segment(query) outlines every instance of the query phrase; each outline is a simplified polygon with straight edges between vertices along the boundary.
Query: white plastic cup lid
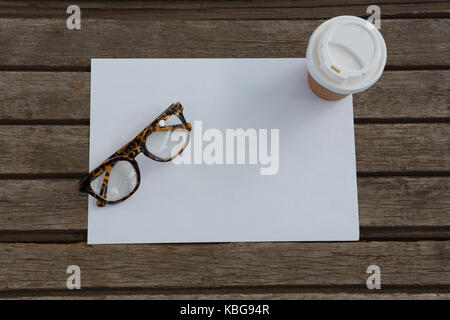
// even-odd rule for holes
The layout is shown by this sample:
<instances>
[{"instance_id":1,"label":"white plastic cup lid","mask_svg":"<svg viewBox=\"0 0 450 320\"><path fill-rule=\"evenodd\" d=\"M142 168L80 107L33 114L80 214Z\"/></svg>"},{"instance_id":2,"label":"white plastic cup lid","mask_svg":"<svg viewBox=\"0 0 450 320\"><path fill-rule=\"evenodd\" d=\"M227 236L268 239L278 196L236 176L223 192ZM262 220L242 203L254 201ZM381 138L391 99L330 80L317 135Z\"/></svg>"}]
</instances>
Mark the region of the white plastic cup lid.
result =
<instances>
[{"instance_id":1,"label":"white plastic cup lid","mask_svg":"<svg viewBox=\"0 0 450 320\"><path fill-rule=\"evenodd\" d=\"M324 87L339 94L348 94L360 92L368 88L376 82L383 72L387 56L385 41L374 25L361 18L352 16L339 16L324 22L314 31L310 38L306 54L308 71L315 80Z\"/></svg>"}]
</instances>

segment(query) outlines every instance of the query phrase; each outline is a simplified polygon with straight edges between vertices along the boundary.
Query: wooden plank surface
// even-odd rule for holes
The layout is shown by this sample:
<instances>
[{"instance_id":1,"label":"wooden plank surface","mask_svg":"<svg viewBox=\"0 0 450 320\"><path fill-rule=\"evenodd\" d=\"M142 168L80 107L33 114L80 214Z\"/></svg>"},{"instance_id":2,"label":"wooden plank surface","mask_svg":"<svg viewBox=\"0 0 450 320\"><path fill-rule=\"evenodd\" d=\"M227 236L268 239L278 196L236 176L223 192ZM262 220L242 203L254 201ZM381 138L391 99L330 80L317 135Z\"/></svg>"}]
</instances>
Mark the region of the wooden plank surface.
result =
<instances>
[{"instance_id":1,"label":"wooden plank surface","mask_svg":"<svg viewBox=\"0 0 450 320\"><path fill-rule=\"evenodd\" d=\"M430 172L437 171L449 171L450 165L450 123L434 124L398 124L386 125L382 124L372 125L355 125L355 136L357 167L357 171L368 172L391 172L426 171Z\"/></svg>"},{"instance_id":2,"label":"wooden plank surface","mask_svg":"<svg viewBox=\"0 0 450 320\"><path fill-rule=\"evenodd\" d=\"M86 195L78 192L77 189L79 179L53 179L31 180L2 180L2 191L0 194L0 231L26 231L53 230L64 230L66 231L87 229L87 199Z\"/></svg>"},{"instance_id":3,"label":"wooden plank surface","mask_svg":"<svg viewBox=\"0 0 450 320\"><path fill-rule=\"evenodd\" d=\"M96 246L56 244L0 244L0 290L53 289L66 290L67 269L69 265L76 264L81 268L82 280L82 287L86 289L91 288L146 288L163 289L192 287L199 288L229 288L251 286L258 287L291 286L331 286L336 285L366 288L367 275L366 270L369 265L376 264L381 267L384 286L450 286L450 265L448 261L450 253L450 241L419 241L418 242L276 243L243 243L136 245L100 245Z\"/></svg>"},{"instance_id":4,"label":"wooden plank surface","mask_svg":"<svg viewBox=\"0 0 450 320\"><path fill-rule=\"evenodd\" d=\"M358 177L359 212L361 231L361 238L392 238L433 236L437 238L440 232L448 236L450 232L450 198L444 196L450 189L450 177ZM26 179L22 180L13 179L2 181L3 190L0 194L0 241L78 241L85 241L87 225L87 196L76 191L78 179ZM377 234L384 229L388 229L382 234Z\"/></svg>"},{"instance_id":5,"label":"wooden plank surface","mask_svg":"<svg viewBox=\"0 0 450 320\"><path fill-rule=\"evenodd\" d=\"M239 293L217 294L206 293L200 294L169 294L160 294L156 293L152 294L146 294L138 293L132 294L128 293L120 294L109 293L104 291L96 294L84 294L81 292L71 292L67 291L61 292L57 292L52 295L44 294L45 295L27 293L23 294L11 293L0 293L1 298L7 300L12 299L27 300L31 299L38 300L59 300L63 299L74 300L206 300L283 300L450 300L450 294L446 293L386 293L372 292L366 289L366 293L348 293L337 290L335 293L322 293L318 292L304 293Z\"/></svg>"},{"instance_id":6,"label":"wooden plank surface","mask_svg":"<svg viewBox=\"0 0 450 320\"><path fill-rule=\"evenodd\" d=\"M448 84L450 81L450 71L446 70L430 70L426 71L385 71L380 80L369 89L363 92L353 95L355 121L362 119L376 120L381 119L405 120L409 121L413 120L426 119L430 121L437 119L450 119L450 88Z\"/></svg>"},{"instance_id":7,"label":"wooden plank surface","mask_svg":"<svg viewBox=\"0 0 450 320\"><path fill-rule=\"evenodd\" d=\"M381 3L382 29L388 48L387 72L371 89L354 96L355 126L361 242L333 243L244 243L88 246L84 243L58 244L53 242L86 241L87 197L75 191L77 182L88 166L89 98L90 57L304 57L309 36L322 21L336 15L349 14L367 17L366 8L375 2L368 0L282 1L87 1L78 1L82 11L82 30L67 31L65 9L70 3L55 1L0 1L0 48L0 87L0 183L0 298L181 299L450 299L450 197L450 98L450 40L450 3L445 1L399 0L394 3ZM382 272L382 292L369 292L366 288L366 267L371 264L380 265ZM82 268L82 290L67 292L66 287L66 268L73 263ZM13 241L54 243L30 244Z\"/></svg>"},{"instance_id":8,"label":"wooden plank surface","mask_svg":"<svg viewBox=\"0 0 450 320\"><path fill-rule=\"evenodd\" d=\"M449 171L450 167L450 123L422 123L420 124L367 124L355 125L357 168L359 172L436 172ZM89 127L82 125L67 126L53 125L8 125L0 127L0 152L2 156L0 160L0 175L15 174L76 173L88 172L88 159Z\"/></svg>"},{"instance_id":9,"label":"wooden plank surface","mask_svg":"<svg viewBox=\"0 0 450 320\"><path fill-rule=\"evenodd\" d=\"M198 9L202 10L214 8L221 9L244 8L249 9L268 8L272 9L281 8L302 8L339 7L365 5L366 7L370 5L377 5L381 6L390 4L381 1L365 0L346 0L344 4L342 0L323 0L319 2L315 0L260 0L256 1L252 0L218 0L214 1L194 0L185 1L181 0L173 0L169 1L163 0L139 1L135 0L111 1L91 0L79 0L80 7L88 9L132 9L136 8L145 9L150 9L185 10ZM68 1L49 0L41 1L38 4L31 0L26 1L22 0L0 0L0 4L4 9L11 8L11 12L15 8L24 10L34 8L38 11L66 8ZM447 0L396 0L394 4L401 6L402 5L421 5L426 4L430 7L447 2Z\"/></svg>"},{"instance_id":10,"label":"wooden plank surface","mask_svg":"<svg viewBox=\"0 0 450 320\"><path fill-rule=\"evenodd\" d=\"M89 119L90 93L90 73L81 72L0 72L0 124L2 120L44 120L77 119Z\"/></svg>"},{"instance_id":11,"label":"wooden plank surface","mask_svg":"<svg viewBox=\"0 0 450 320\"><path fill-rule=\"evenodd\" d=\"M0 69L14 70L55 68L89 70L90 58L143 58L170 57L174 58L197 57L304 57L309 36L323 20L259 20L161 21L107 20L85 19L81 30L67 30L64 19L44 19L0 18L0 47L9 49L0 51ZM408 67L437 66L448 67L450 59L450 44L447 31L450 27L450 21L446 19L396 19L383 21L382 32L389 50L388 67Z\"/></svg>"},{"instance_id":12,"label":"wooden plank surface","mask_svg":"<svg viewBox=\"0 0 450 320\"><path fill-rule=\"evenodd\" d=\"M82 120L88 124L90 99L90 73L86 72L0 72L0 123L19 121ZM417 120L450 119L450 70L424 70L422 71L386 71L380 80L370 89L354 96L354 111L356 122L361 119L377 120L382 119Z\"/></svg>"},{"instance_id":13,"label":"wooden plank surface","mask_svg":"<svg viewBox=\"0 0 450 320\"><path fill-rule=\"evenodd\" d=\"M182 2L178 1L163 2L155 1L128 1L124 2L86 1L78 1L77 3L81 9L83 18L106 19L121 19L170 20L178 19L185 20L208 20L225 19L229 20L242 19L326 19L341 15L369 16L366 12L368 6L376 4L376 1L362 1L339 3L338 7L334 1L275 1L215 1L211 2L199 1ZM399 4L397 0L395 4L385 3L379 4L383 19L403 17L415 18L446 17L450 14L450 5L446 2L429 1L424 3L412 1L407 1ZM60 1L42 1L37 5L31 6L29 1L0 1L0 16L7 17L40 18L63 18L68 4Z\"/></svg>"}]
</instances>

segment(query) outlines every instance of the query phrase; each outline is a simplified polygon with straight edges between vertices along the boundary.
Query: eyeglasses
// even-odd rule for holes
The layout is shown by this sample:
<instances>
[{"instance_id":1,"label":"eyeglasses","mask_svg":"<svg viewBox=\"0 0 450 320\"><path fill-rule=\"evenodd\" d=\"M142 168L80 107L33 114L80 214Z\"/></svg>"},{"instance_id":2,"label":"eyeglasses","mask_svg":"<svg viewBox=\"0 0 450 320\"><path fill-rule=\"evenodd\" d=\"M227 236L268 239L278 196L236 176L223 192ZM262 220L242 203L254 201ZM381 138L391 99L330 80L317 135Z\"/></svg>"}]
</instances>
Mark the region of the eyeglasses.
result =
<instances>
[{"instance_id":1,"label":"eyeglasses","mask_svg":"<svg viewBox=\"0 0 450 320\"><path fill-rule=\"evenodd\" d=\"M138 164L135 158L142 152L148 157L156 161L163 162L167 162L175 158L181 154L189 142L190 131L192 127L190 123L187 123L183 115L183 106L178 102L171 105L149 125L142 131L131 141L116 152L81 180L79 184L79 191L89 194L97 199L97 206L102 207L108 204L117 204L129 198L138 188L140 184L140 173Z\"/></svg>"}]
</instances>

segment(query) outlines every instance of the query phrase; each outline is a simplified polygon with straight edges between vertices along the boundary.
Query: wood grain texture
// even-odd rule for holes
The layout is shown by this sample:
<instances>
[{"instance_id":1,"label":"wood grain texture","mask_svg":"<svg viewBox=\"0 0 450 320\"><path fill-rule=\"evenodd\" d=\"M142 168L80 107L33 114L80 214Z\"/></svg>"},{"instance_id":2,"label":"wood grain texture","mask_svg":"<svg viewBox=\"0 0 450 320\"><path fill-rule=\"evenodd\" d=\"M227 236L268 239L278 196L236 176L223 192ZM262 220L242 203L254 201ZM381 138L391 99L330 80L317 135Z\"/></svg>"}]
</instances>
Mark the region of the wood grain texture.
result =
<instances>
[{"instance_id":1,"label":"wood grain texture","mask_svg":"<svg viewBox=\"0 0 450 320\"><path fill-rule=\"evenodd\" d=\"M87 196L76 191L78 179L57 179L15 180L2 180L2 190L0 194L0 240L14 239L13 233L24 233L29 241L50 241L52 238L44 238L44 231L53 231L52 235L54 241L63 240L67 241L77 239L81 241L86 240L87 218ZM359 212L362 238L374 236L374 232L369 231L365 228L389 228L385 238L393 237L402 238L402 231L396 232L396 228L429 228L433 227L450 228L450 198L446 196L450 189L450 177L358 177ZM430 230L422 231L422 237L427 232L433 234ZM82 234L72 230L83 230Z\"/></svg>"},{"instance_id":2,"label":"wood grain texture","mask_svg":"<svg viewBox=\"0 0 450 320\"><path fill-rule=\"evenodd\" d=\"M358 195L360 222L361 227L413 227L426 226L441 227L450 226L450 197L445 196L450 190L450 177L427 177L423 178L415 177L358 177Z\"/></svg>"},{"instance_id":3,"label":"wood grain texture","mask_svg":"<svg viewBox=\"0 0 450 320\"><path fill-rule=\"evenodd\" d=\"M86 72L0 72L0 121L73 120L89 120L90 90L90 73ZM430 121L434 119L450 119L450 71L446 70L434 70L432 71L386 71L380 80L370 89L358 94L354 95L354 107L355 119L376 119L426 119Z\"/></svg>"},{"instance_id":4,"label":"wood grain texture","mask_svg":"<svg viewBox=\"0 0 450 320\"><path fill-rule=\"evenodd\" d=\"M42 125L32 126L11 126L0 126L0 152L4 155L0 161L0 166L4 164L7 168L0 169L0 174L5 173L67 173L74 172L78 173L88 171L88 156L89 150L88 146L89 126L46 126Z\"/></svg>"},{"instance_id":5,"label":"wood grain texture","mask_svg":"<svg viewBox=\"0 0 450 320\"><path fill-rule=\"evenodd\" d=\"M344 4L341 0L323 0L319 2L315 0L218 0L214 1L194 0L182 1L184 0L169 0L171 1L161 0L140 1L132 0L112 1L90 0L79 0L80 7L88 9L96 8L97 9L104 9L108 8L115 9L133 8L150 9L161 9L161 8L182 10L189 9L207 9L216 8L220 9L241 8L269 8L273 9L278 8L308 8L331 7L335 6L342 7L346 5L350 6L365 5L366 7L373 4L381 6L386 3L381 1L365 0L346 0ZM66 8L65 4L71 1L46 0L36 3L32 0L25 1L23 0L0 0L0 5L6 8L22 8L20 9L34 8L41 10L56 8ZM426 4L431 7L437 4L446 3L446 0L396 0L395 4L419 5Z\"/></svg>"},{"instance_id":6,"label":"wood grain texture","mask_svg":"<svg viewBox=\"0 0 450 320\"><path fill-rule=\"evenodd\" d=\"M357 171L368 172L373 172L384 171L388 172L429 171L447 171L450 167L450 124L446 123L440 124L402 124L386 125L382 124L372 125L355 125L355 136L357 167Z\"/></svg>"},{"instance_id":7,"label":"wood grain texture","mask_svg":"<svg viewBox=\"0 0 450 320\"><path fill-rule=\"evenodd\" d=\"M62 230L66 231L87 229L87 195L77 192L78 180L72 179L68 180L60 179L45 179L41 180L3 180L0 195L0 231L22 231L27 232L31 231Z\"/></svg>"},{"instance_id":8,"label":"wood grain texture","mask_svg":"<svg viewBox=\"0 0 450 320\"><path fill-rule=\"evenodd\" d=\"M84 19L81 30L67 30L64 19L46 19L0 18L0 47L6 48L0 52L0 66L4 69L36 69L55 68L88 70L91 58L157 58L170 57L175 58L198 57L220 58L229 57L304 57L309 36L323 20L291 20L183 21L179 20L159 21L108 20ZM448 66L450 59L450 43L447 36L450 25L450 21L446 19L397 19L383 21L382 32L387 44L389 57L387 63L388 67Z\"/></svg>"},{"instance_id":9,"label":"wood grain texture","mask_svg":"<svg viewBox=\"0 0 450 320\"><path fill-rule=\"evenodd\" d=\"M63 299L68 300L450 300L450 293L383 293L384 289L379 292L374 292L367 290L367 293L347 293L337 289L335 293L322 293L318 292L302 293L236 293L214 294L169 294L160 294L156 293L152 294L146 294L140 293L132 294L128 293L120 294L109 293L108 290L103 290L97 294L77 292L59 292L49 296L48 293L39 294L39 292L34 292L34 295L23 293L19 294L15 293L0 293L0 298L7 300L11 299L28 300L59 300Z\"/></svg>"},{"instance_id":10,"label":"wood grain texture","mask_svg":"<svg viewBox=\"0 0 450 320\"><path fill-rule=\"evenodd\" d=\"M90 73L80 72L0 72L0 120L48 120L71 119L89 119L90 91Z\"/></svg>"},{"instance_id":11,"label":"wood grain texture","mask_svg":"<svg viewBox=\"0 0 450 320\"><path fill-rule=\"evenodd\" d=\"M424 124L367 124L355 126L357 168L359 172L409 172L422 171L435 172L450 171L450 123L426 123ZM19 174L68 173L82 173L88 171L89 131L89 126L27 125L9 125L0 127L0 174Z\"/></svg>"},{"instance_id":12,"label":"wood grain texture","mask_svg":"<svg viewBox=\"0 0 450 320\"><path fill-rule=\"evenodd\" d=\"M82 288L163 288L167 289L188 287L201 288L232 288L246 286L262 287L283 286L320 286L349 285L366 288L367 275L366 270L369 265L376 264L382 269L383 286L448 286L450 282L450 245L449 241L418 242L321 243L235 243L166 245L101 245L97 246L71 245L0 244L0 290L49 289L66 290L67 269L68 265L77 264L82 270Z\"/></svg>"},{"instance_id":13,"label":"wood grain texture","mask_svg":"<svg viewBox=\"0 0 450 320\"><path fill-rule=\"evenodd\" d=\"M341 3L337 6L331 1L312 2L308 1L215 1L211 2L199 1L182 2L178 1L128 1L124 2L86 1L77 1L81 9L83 18L107 19L160 20L208 20L225 19L229 20L242 19L326 19L340 15L369 16L366 12L368 5L376 4L376 1L361 1ZM41 1L37 4L30 5L30 1L0 1L0 16L5 17L44 18L62 18L69 3L59 1ZM450 15L450 5L445 2L416 3L412 1L406 1L399 4L397 0L395 4L383 3L379 5L382 12L382 19L401 17L415 18L420 17L441 17Z\"/></svg>"},{"instance_id":14,"label":"wood grain texture","mask_svg":"<svg viewBox=\"0 0 450 320\"><path fill-rule=\"evenodd\" d=\"M449 299L450 285L450 175L450 88L450 42L448 37L450 8L449 1L397 0L395 4L381 3L382 29L388 48L388 70L415 69L407 71L387 71L374 87L354 97L356 147L361 239L383 239L383 241L328 243L239 243L89 246L84 243L70 244L24 244L0 243L0 298L77 299L416 299ZM67 31L65 7L73 3L54 1L0 1L0 125L0 180L0 242L26 241L59 242L86 241L87 197L76 192L77 178L88 169L89 70L91 57L136 57L140 58L191 57L304 57L309 36L324 19L343 14L366 16L366 6L377 3L370 0L338 0L272 1L79 1L82 11L82 31ZM82 290L67 292L66 287L66 268L72 264L80 265L82 272ZM378 264L382 271L382 291L366 290L367 265ZM417 239L440 238L444 241L388 241L395 238Z\"/></svg>"},{"instance_id":15,"label":"wood grain texture","mask_svg":"<svg viewBox=\"0 0 450 320\"><path fill-rule=\"evenodd\" d=\"M354 116L356 120L361 119L426 119L431 122L434 119L441 118L450 119L450 88L448 84L450 81L450 71L432 70L434 71L394 71L396 72L385 71L380 80L369 89L360 93L353 95L354 111Z\"/></svg>"}]
</instances>

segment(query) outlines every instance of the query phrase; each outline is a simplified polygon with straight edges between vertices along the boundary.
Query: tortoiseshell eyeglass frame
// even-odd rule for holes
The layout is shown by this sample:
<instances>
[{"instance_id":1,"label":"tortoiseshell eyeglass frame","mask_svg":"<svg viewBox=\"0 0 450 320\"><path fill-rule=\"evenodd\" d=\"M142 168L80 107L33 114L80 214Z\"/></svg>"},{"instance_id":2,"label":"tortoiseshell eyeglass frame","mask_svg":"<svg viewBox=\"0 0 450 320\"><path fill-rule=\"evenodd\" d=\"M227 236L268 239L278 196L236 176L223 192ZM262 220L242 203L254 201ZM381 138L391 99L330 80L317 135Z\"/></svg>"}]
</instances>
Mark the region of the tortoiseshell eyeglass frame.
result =
<instances>
[{"instance_id":1,"label":"tortoiseshell eyeglass frame","mask_svg":"<svg viewBox=\"0 0 450 320\"><path fill-rule=\"evenodd\" d=\"M183 108L182 103L178 102L172 104L132 140L113 154L101 164L82 179L79 183L79 191L87 193L97 199L97 206L103 207L107 204L116 204L124 201L136 192L140 184L140 172L138 164L135 159L141 152L148 157L156 161L163 162L168 162L180 155L189 143L190 132L192 128L191 124L186 122L183 113ZM179 152L166 159L160 158L149 152L146 147L146 139L152 133L158 131L164 131L180 129L186 129L187 135L186 142ZM114 165L119 161L129 161L135 170L137 179L135 188L127 195L123 198L112 201L106 199L109 175ZM105 173L100 190L98 195L91 187L91 182L103 174ZM166 120L171 116L177 116L182 124L172 125L160 125L162 120Z\"/></svg>"}]
</instances>

